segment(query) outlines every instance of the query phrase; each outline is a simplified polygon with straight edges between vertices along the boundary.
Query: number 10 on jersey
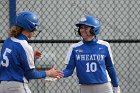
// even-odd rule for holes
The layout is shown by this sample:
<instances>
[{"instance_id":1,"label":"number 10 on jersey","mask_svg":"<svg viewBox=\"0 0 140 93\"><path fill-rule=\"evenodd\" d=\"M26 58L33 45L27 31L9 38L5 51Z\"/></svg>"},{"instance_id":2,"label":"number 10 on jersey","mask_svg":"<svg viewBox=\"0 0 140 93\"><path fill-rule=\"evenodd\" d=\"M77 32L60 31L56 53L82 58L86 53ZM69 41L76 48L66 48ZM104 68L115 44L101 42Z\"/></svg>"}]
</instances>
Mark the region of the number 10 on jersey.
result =
<instances>
[{"instance_id":1,"label":"number 10 on jersey","mask_svg":"<svg viewBox=\"0 0 140 93\"><path fill-rule=\"evenodd\" d=\"M90 62L86 63L86 72L96 72L97 70L97 64L95 62L89 63Z\"/></svg>"}]
</instances>

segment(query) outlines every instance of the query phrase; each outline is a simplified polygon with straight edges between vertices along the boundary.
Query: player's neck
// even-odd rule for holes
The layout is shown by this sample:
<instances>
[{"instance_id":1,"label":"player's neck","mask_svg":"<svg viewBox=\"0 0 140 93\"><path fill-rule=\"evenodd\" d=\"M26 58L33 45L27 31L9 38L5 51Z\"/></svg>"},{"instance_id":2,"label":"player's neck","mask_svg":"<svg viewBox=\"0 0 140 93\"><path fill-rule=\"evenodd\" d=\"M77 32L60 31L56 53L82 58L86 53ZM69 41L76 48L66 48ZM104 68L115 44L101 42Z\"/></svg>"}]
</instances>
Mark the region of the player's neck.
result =
<instances>
[{"instance_id":1,"label":"player's neck","mask_svg":"<svg viewBox=\"0 0 140 93\"><path fill-rule=\"evenodd\" d=\"M84 41L89 41L94 40L92 39L96 37L93 36L88 36L90 37L84 38Z\"/></svg>"}]
</instances>

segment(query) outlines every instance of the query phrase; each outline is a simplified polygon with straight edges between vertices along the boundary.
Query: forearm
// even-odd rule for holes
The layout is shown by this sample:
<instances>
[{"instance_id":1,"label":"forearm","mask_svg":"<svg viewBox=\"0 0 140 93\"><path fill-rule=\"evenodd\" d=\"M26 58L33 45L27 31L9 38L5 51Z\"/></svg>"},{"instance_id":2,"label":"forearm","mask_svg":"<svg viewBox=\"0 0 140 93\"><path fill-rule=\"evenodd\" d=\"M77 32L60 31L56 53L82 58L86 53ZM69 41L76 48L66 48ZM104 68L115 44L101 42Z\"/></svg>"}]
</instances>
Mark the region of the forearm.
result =
<instances>
[{"instance_id":1,"label":"forearm","mask_svg":"<svg viewBox=\"0 0 140 93\"><path fill-rule=\"evenodd\" d=\"M118 80L115 69L112 65L112 67L109 67L107 68L109 76L110 76L112 85L114 86L112 87L118 87Z\"/></svg>"},{"instance_id":2,"label":"forearm","mask_svg":"<svg viewBox=\"0 0 140 93\"><path fill-rule=\"evenodd\" d=\"M26 77L29 79L38 79L46 77L46 72L44 71L38 71L35 69L33 69L27 72L26 73Z\"/></svg>"},{"instance_id":3,"label":"forearm","mask_svg":"<svg viewBox=\"0 0 140 93\"><path fill-rule=\"evenodd\" d=\"M64 78L67 77L71 76L73 72L74 71L68 70L70 69L65 69L64 71L63 69Z\"/></svg>"}]
</instances>

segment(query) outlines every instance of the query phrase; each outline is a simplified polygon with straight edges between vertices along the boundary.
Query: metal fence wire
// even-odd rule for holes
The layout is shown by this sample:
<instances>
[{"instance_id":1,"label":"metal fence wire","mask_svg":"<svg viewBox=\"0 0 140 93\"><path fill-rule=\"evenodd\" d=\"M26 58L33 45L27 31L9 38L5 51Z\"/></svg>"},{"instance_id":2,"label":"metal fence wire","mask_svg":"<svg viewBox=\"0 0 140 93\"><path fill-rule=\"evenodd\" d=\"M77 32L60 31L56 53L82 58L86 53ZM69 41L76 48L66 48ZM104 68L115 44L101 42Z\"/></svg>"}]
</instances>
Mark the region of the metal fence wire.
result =
<instances>
[{"instance_id":1,"label":"metal fence wire","mask_svg":"<svg viewBox=\"0 0 140 93\"><path fill-rule=\"evenodd\" d=\"M35 62L36 68L44 68L46 65L51 64L56 65L58 70L63 70L65 67L64 61L68 47L73 43L74 43L81 39L75 35L74 29L76 28L75 25L83 15L93 15L97 17L101 22L101 32L97 38L109 41L111 45L115 64L115 68L116 68L122 93L140 93L140 78L139 80L140 74L140 35L140 0L16 0L16 13L24 10L25 11L29 10L34 12L38 14L39 20L42 28L42 32L35 38L32 38L30 42L31 46L33 46L34 50L40 50L42 53L42 57ZM33 93L80 93L77 77L75 71L72 76L55 82L47 82L43 79L39 80L31 80L29 85ZM5 39L8 35L6 33L9 28L10 23L9 20L9 2L14 0L0 0L0 32L1 30L0 39L0 47Z\"/></svg>"}]
</instances>

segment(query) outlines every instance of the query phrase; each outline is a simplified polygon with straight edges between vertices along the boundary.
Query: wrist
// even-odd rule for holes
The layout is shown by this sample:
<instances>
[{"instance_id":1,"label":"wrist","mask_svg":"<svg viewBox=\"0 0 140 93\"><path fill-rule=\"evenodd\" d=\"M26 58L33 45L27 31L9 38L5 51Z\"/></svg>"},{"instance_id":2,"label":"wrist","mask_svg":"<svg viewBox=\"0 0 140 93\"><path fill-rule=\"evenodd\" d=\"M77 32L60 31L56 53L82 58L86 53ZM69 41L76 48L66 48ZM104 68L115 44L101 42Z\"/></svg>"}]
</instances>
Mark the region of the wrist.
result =
<instances>
[{"instance_id":1,"label":"wrist","mask_svg":"<svg viewBox=\"0 0 140 93\"><path fill-rule=\"evenodd\" d=\"M46 76L50 76L50 71L48 69L46 72Z\"/></svg>"}]
</instances>

